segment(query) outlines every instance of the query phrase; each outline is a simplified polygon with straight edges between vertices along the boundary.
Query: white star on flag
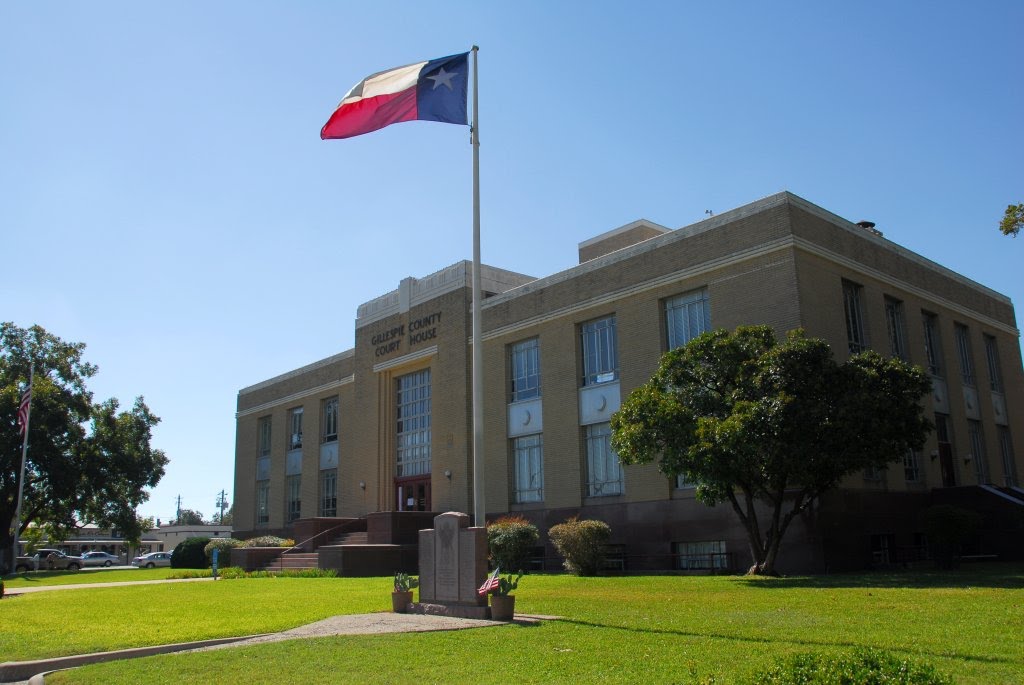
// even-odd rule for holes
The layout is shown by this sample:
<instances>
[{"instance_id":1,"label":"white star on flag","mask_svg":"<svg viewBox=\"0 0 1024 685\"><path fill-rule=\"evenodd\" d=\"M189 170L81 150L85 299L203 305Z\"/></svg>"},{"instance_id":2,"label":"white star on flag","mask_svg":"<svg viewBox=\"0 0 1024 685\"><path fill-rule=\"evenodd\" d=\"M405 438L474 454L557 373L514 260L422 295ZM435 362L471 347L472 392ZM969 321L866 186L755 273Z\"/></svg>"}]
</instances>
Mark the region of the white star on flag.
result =
<instances>
[{"instance_id":1,"label":"white star on flag","mask_svg":"<svg viewBox=\"0 0 1024 685\"><path fill-rule=\"evenodd\" d=\"M451 83L452 78L458 75L458 72L445 72L443 65L436 75L426 76L430 79L434 81L433 89L436 89L438 86L443 85L447 86L449 90L453 90L453 87Z\"/></svg>"}]
</instances>

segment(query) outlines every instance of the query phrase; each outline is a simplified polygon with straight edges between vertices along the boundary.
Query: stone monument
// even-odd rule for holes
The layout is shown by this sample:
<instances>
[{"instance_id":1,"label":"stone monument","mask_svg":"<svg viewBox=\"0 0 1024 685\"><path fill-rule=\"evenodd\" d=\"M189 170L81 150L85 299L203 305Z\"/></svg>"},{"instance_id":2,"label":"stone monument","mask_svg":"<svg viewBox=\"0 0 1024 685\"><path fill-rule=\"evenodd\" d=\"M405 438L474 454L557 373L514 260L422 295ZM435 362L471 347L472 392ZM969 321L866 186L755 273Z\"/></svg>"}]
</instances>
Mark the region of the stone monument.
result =
<instances>
[{"instance_id":1,"label":"stone monument","mask_svg":"<svg viewBox=\"0 0 1024 685\"><path fill-rule=\"evenodd\" d=\"M469 527L470 517L465 513L447 512L434 517L434 529L419 530L419 603L411 605L411 611L418 613L437 614L470 618L490 618L487 597L478 595L476 591L487 575L487 544L486 527Z\"/></svg>"}]
</instances>

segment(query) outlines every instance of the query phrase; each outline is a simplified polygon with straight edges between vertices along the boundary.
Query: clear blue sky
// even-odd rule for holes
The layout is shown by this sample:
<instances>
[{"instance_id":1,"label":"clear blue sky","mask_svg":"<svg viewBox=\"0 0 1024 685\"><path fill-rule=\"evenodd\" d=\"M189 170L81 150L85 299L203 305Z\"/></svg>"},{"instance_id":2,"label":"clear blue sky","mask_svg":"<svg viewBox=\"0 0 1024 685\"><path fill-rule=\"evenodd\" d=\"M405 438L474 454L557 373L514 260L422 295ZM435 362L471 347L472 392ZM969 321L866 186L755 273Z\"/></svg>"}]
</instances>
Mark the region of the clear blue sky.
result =
<instances>
[{"instance_id":1,"label":"clear blue sky","mask_svg":"<svg viewBox=\"0 0 1024 685\"><path fill-rule=\"evenodd\" d=\"M167 474L140 512L167 520L174 514L176 500L209 516L221 488L233 499L234 415L238 389L352 347L356 306L396 287L403 276L422 276L471 256L471 151L465 126L411 122L348 141L320 141L319 129L350 86L375 71L480 47L483 261L540 277L574 265L577 242L642 217L676 228L785 189L850 220L874 220L887 238L1024 303L1024 238L1005 238L996 229L1007 203L1024 201L1024 69L1020 41L1024 3L636 2L281 3L246 2L7 2L0 6L0 248L6 273L0 285L0 318L25 326L37 323L67 340L86 342L86 359L100 367L90 389L128 404L140 393L162 421L153 441L171 457Z\"/></svg>"}]
</instances>

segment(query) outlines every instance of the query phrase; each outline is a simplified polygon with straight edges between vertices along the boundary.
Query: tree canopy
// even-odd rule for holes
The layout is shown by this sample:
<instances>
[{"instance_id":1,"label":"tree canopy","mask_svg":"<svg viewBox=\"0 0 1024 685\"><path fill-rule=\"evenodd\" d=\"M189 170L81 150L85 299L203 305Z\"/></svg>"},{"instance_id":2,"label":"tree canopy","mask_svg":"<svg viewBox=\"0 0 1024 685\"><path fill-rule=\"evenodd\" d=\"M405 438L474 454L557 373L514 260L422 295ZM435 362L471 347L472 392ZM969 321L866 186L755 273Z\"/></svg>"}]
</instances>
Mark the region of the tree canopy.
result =
<instances>
[{"instance_id":1,"label":"tree canopy","mask_svg":"<svg viewBox=\"0 0 1024 685\"><path fill-rule=\"evenodd\" d=\"M85 384L98 370L83 359L84 343L67 343L38 325L24 329L6 321L0 324L0 522L0 548L6 556L13 544L12 532L7 523L14 520L23 442L15 419L21 393L27 386L32 363L34 372L25 484L19 535L31 524L48 526L54 530L69 529L84 523L118 529L128 540L139 540L144 523L136 515L136 507L149 498L145 489L155 486L163 476L167 458L162 451L151 447L151 431L160 422L139 396L128 410L120 410L116 398L95 403Z\"/></svg>"},{"instance_id":2,"label":"tree canopy","mask_svg":"<svg viewBox=\"0 0 1024 685\"><path fill-rule=\"evenodd\" d=\"M612 419L612 446L626 465L657 461L663 474L684 476L696 485L696 498L707 505L728 502L745 527L752 559L751 573L773 574L781 540L792 520L824 492L837 486L845 475L867 468L882 469L912 448L919 450L932 426L923 415L920 401L930 390L930 381L923 369L868 351L837 365L826 342L793 330L784 342L778 342L770 326L755 326L709 332L664 355L653 378L632 392Z\"/></svg>"},{"instance_id":3,"label":"tree canopy","mask_svg":"<svg viewBox=\"0 0 1024 685\"><path fill-rule=\"evenodd\" d=\"M1020 204L1014 205L1012 204L1007 207L1003 218L1000 222L1000 230L1003 234L1008 235L1017 236L1024 225L1024 204Z\"/></svg>"},{"instance_id":4,"label":"tree canopy","mask_svg":"<svg viewBox=\"0 0 1024 685\"><path fill-rule=\"evenodd\" d=\"M178 513L175 519L171 521L169 525L203 525L206 523L201 512L190 509L182 508Z\"/></svg>"}]
</instances>

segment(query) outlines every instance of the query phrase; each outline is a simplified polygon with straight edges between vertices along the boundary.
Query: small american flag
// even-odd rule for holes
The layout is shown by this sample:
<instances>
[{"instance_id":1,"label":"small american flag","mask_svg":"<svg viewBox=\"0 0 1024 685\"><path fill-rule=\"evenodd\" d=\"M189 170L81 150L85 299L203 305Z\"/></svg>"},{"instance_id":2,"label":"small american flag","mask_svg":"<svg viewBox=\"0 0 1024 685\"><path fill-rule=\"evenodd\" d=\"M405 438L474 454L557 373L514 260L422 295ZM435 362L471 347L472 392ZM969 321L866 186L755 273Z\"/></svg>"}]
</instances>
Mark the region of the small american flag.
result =
<instances>
[{"instance_id":1,"label":"small american flag","mask_svg":"<svg viewBox=\"0 0 1024 685\"><path fill-rule=\"evenodd\" d=\"M32 392L31 386L29 386L22 395L16 417L19 435L24 436L28 421Z\"/></svg>"},{"instance_id":2,"label":"small american flag","mask_svg":"<svg viewBox=\"0 0 1024 685\"><path fill-rule=\"evenodd\" d=\"M478 590L478 595L482 596L500 588L500 579L499 577L500 569L496 568L492 574L485 580Z\"/></svg>"}]
</instances>

